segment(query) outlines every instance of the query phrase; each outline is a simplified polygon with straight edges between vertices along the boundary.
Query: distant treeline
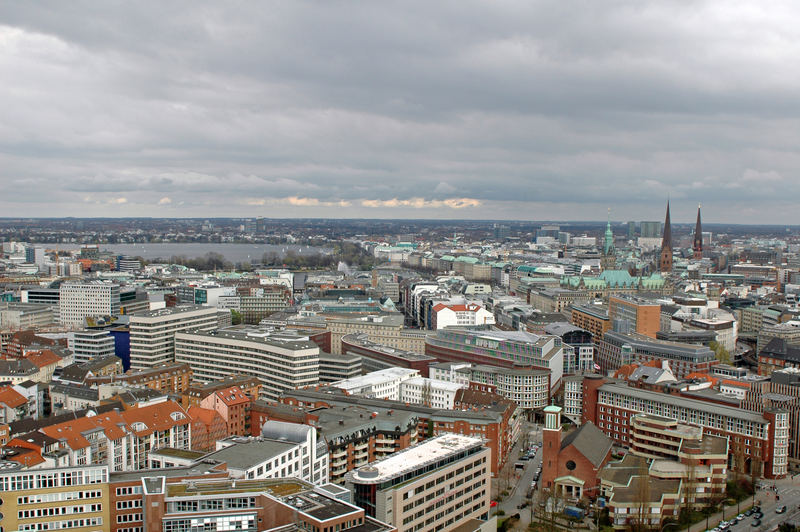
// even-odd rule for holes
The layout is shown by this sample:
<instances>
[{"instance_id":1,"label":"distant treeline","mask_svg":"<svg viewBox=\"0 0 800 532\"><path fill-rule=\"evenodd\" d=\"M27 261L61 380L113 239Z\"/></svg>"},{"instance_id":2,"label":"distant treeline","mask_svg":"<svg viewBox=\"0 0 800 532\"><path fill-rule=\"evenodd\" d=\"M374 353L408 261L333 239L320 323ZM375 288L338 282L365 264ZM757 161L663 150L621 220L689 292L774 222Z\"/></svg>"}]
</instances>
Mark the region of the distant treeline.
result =
<instances>
[{"instance_id":1,"label":"distant treeline","mask_svg":"<svg viewBox=\"0 0 800 532\"><path fill-rule=\"evenodd\" d=\"M325 269L336 269L340 260L355 269L370 270L375 264L375 258L357 245L349 242L338 242L333 245L333 252L329 254L316 253L312 254L300 254L291 249L282 256L276 252L268 252L263 254L260 266L245 262L236 264L225 259L224 255L216 252L208 252L203 257L190 258L183 255L173 255L169 259L161 258L146 260L141 257L135 257L144 265L155 263L166 263L182 265L200 271L219 271L236 269L242 271L251 271L255 266L274 267L284 267L290 269L306 270Z\"/></svg>"}]
</instances>

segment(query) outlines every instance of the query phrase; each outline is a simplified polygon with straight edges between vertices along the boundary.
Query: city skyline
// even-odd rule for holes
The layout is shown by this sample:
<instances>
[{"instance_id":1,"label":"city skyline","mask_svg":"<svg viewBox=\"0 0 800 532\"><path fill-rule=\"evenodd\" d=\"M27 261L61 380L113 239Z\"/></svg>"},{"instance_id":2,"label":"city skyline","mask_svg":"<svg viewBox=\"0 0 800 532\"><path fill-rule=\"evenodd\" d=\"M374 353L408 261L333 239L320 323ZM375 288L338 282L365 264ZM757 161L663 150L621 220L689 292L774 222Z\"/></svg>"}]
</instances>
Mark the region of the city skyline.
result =
<instances>
[{"instance_id":1,"label":"city skyline","mask_svg":"<svg viewBox=\"0 0 800 532\"><path fill-rule=\"evenodd\" d=\"M735 5L651 3L587 4L574 11L557 2L520 3L384 4L294 2L290 4L245 5L178 3L169 5L15 4L0 6L0 76L13 82L0 87L6 113L0 131L0 212L9 217L223 217L540 220L604 220L608 206L619 220L661 220L669 196L675 221L690 223L702 201L704 223L800 224L794 204L800 185L794 174L800 157L798 81L787 67L800 53L792 38L800 10L791 3L764 6L753 1Z\"/></svg>"}]
</instances>

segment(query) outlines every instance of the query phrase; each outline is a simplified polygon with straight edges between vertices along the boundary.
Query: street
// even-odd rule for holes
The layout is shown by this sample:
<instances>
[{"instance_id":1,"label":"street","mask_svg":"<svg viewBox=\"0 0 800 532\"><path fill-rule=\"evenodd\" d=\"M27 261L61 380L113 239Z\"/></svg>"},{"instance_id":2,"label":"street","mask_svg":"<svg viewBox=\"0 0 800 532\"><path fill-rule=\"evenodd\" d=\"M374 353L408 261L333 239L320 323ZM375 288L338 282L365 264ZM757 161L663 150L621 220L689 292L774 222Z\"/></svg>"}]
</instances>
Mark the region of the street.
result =
<instances>
[{"instance_id":1,"label":"street","mask_svg":"<svg viewBox=\"0 0 800 532\"><path fill-rule=\"evenodd\" d=\"M527 498L531 483L542 458L542 451L540 448L533 459L522 461L525 465L524 469L513 471L509 481L509 496L499 503L496 509L504 511L506 516L510 516L519 513L520 515L520 521L518 528L526 528L531 520L531 512L530 499ZM522 450L527 450L522 448L522 440L515 447L512 455L513 459L509 457L509 462L512 469L520 456ZM517 507L524 502L529 505L522 509Z\"/></svg>"}]
</instances>

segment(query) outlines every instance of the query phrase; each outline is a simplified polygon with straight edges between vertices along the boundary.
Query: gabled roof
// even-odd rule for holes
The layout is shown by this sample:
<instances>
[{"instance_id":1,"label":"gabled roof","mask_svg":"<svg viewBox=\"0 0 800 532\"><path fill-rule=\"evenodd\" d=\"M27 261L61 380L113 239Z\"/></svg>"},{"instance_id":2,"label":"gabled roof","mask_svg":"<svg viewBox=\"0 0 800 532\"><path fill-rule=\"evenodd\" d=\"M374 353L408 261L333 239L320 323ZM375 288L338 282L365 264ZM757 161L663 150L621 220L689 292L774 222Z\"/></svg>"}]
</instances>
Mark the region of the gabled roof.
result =
<instances>
[{"instance_id":1,"label":"gabled roof","mask_svg":"<svg viewBox=\"0 0 800 532\"><path fill-rule=\"evenodd\" d=\"M40 429L41 432L50 437L59 440L63 440L73 450L89 447L91 443L86 436L91 432L102 430L107 438L111 440L117 440L125 436L126 432L123 427L124 421L118 412L113 411L104 414L80 418Z\"/></svg>"},{"instance_id":2,"label":"gabled roof","mask_svg":"<svg viewBox=\"0 0 800 532\"><path fill-rule=\"evenodd\" d=\"M42 350L27 352L26 358L40 369L60 362L62 359L51 350L47 349Z\"/></svg>"},{"instance_id":3,"label":"gabled roof","mask_svg":"<svg viewBox=\"0 0 800 532\"><path fill-rule=\"evenodd\" d=\"M6 387L4 388L0 388L0 404L5 404L9 408L17 408L27 404L26 398L11 387Z\"/></svg>"},{"instance_id":4,"label":"gabled roof","mask_svg":"<svg viewBox=\"0 0 800 532\"><path fill-rule=\"evenodd\" d=\"M216 392L216 397L228 406L232 406L240 404L245 404L250 402L250 398L247 397L238 386L232 386Z\"/></svg>"},{"instance_id":5,"label":"gabled roof","mask_svg":"<svg viewBox=\"0 0 800 532\"><path fill-rule=\"evenodd\" d=\"M187 412L192 421L198 421L207 426L211 426L216 418L223 419L216 410L204 408L197 406L191 406Z\"/></svg>"},{"instance_id":6,"label":"gabled roof","mask_svg":"<svg viewBox=\"0 0 800 532\"><path fill-rule=\"evenodd\" d=\"M151 405L134 408L125 411L121 414L124 420L129 426L132 433L139 437L147 436L156 431L164 431L180 425L190 423L189 417L180 405L172 401L167 401Z\"/></svg>"},{"instance_id":7,"label":"gabled roof","mask_svg":"<svg viewBox=\"0 0 800 532\"><path fill-rule=\"evenodd\" d=\"M612 448L612 440L601 431L591 422L587 422L563 439L561 445L561 451L571 445L575 447L580 453L596 467L600 467Z\"/></svg>"}]
</instances>

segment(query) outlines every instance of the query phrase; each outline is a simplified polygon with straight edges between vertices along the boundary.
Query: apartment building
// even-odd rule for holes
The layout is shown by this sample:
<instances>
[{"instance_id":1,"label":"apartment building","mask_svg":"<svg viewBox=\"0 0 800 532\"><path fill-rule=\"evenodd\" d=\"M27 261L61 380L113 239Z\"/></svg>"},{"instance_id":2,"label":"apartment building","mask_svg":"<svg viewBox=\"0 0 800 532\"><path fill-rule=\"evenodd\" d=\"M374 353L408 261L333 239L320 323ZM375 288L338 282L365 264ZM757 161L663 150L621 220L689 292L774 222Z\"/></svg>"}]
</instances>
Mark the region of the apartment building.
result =
<instances>
[{"instance_id":1,"label":"apartment building","mask_svg":"<svg viewBox=\"0 0 800 532\"><path fill-rule=\"evenodd\" d=\"M187 364L192 368L194 378L202 382L209 382L223 379L232 373L256 378L261 382L260 399L276 400L282 392L296 388L317 385L319 376L319 347L306 336L287 333L273 333L244 328L230 328L212 331L179 332L175 334L175 361Z\"/></svg>"},{"instance_id":2,"label":"apartment building","mask_svg":"<svg viewBox=\"0 0 800 532\"><path fill-rule=\"evenodd\" d=\"M94 415L80 417L41 427L34 431L11 439L8 444L9 448L26 449L35 452L26 460L29 465L42 465L46 467L92 465L105 465L112 471L127 471L147 468L147 456L150 451L166 447L189 450L190 446L190 418L178 404L171 401L164 402L130 409L122 412L114 410Z\"/></svg>"},{"instance_id":3,"label":"apartment building","mask_svg":"<svg viewBox=\"0 0 800 532\"><path fill-rule=\"evenodd\" d=\"M175 362L175 334L184 331L209 331L217 328L219 323L216 309L212 307L203 307L192 305L182 305L137 314L130 317L130 352L131 368L139 370L148 368L165 363Z\"/></svg>"},{"instance_id":4,"label":"apartment building","mask_svg":"<svg viewBox=\"0 0 800 532\"><path fill-rule=\"evenodd\" d=\"M59 290L59 319L62 326L73 329L84 328L86 317L120 315L120 288L118 284L101 281L83 282L70 282L62 283Z\"/></svg>"},{"instance_id":5,"label":"apartment building","mask_svg":"<svg viewBox=\"0 0 800 532\"><path fill-rule=\"evenodd\" d=\"M353 492L354 503L365 510L367 515L395 526L399 532L426 530L454 530L472 519L489 520L490 482L489 452L481 439L454 434L449 434L433 438L346 474L346 487Z\"/></svg>"},{"instance_id":6,"label":"apartment building","mask_svg":"<svg viewBox=\"0 0 800 532\"><path fill-rule=\"evenodd\" d=\"M127 373L119 375L104 375L90 376L85 379L86 384L93 386L105 384L135 387L144 387L161 392L173 394L183 394L188 392L192 379L193 373L191 368L187 363L169 362L138 370L132 370Z\"/></svg>"},{"instance_id":7,"label":"apartment building","mask_svg":"<svg viewBox=\"0 0 800 532\"><path fill-rule=\"evenodd\" d=\"M377 414L379 421L382 416L398 420L392 423L387 418L386 428L391 429L400 426L401 430L395 434L395 440L405 438L405 433L411 439L454 433L485 439L485 445L491 452L490 467L493 475L498 474L502 466L508 459L514 444L521 433L522 411L513 401L498 398L495 394L466 389L460 390L456 397L456 410L446 410L396 401L371 399L354 396L331 394L324 391L304 389L286 393L281 399L282 403L302 410L282 413L287 421L314 424L316 409L323 408L330 409L330 415L336 420L333 424L343 421L340 426L342 430L347 431L346 408L357 405ZM364 447L357 448L354 460L373 459L390 450L389 438L378 438L384 442L376 442L376 448L364 456ZM417 430L409 432L403 429L405 421L411 418L418 419ZM395 451L408 445L408 441L395 442ZM336 465L338 456L331 454L331 463ZM330 441L333 437L323 430L322 434ZM353 466L355 461L347 459L348 468ZM342 473L334 468L334 475ZM334 435L339 433L334 425ZM343 417L336 417L341 410ZM361 419L369 419L368 413Z\"/></svg>"}]
</instances>

